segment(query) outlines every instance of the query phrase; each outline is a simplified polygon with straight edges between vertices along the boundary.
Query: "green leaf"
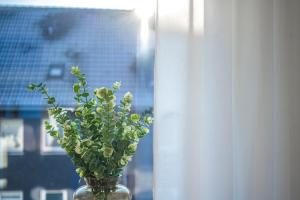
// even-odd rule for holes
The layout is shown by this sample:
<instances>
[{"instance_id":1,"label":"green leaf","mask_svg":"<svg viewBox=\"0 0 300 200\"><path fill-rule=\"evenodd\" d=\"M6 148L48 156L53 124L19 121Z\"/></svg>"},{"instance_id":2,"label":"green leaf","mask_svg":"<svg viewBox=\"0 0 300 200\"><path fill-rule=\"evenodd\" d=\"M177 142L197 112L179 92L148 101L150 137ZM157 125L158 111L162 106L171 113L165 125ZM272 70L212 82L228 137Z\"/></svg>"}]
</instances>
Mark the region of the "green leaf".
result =
<instances>
[{"instance_id":1,"label":"green leaf","mask_svg":"<svg viewBox=\"0 0 300 200\"><path fill-rule=\"evenodd\" d=\"M121 82L115 82L113 85L113 89L116 90L118 90L121 86Z\"/></svg>"},{"instance_id":2,"label":"green leaf","mask_svg":"<svg viewBox=\"0 0 300 200\"><path fill-rule=\"evenodd\" d=\"M54 104L56 100L55 99L54 97L49 97L47 102L49 103L47 104Z\"/></svg>"},{"instance_id":3,"label":"green leaf","mask_svg":"<svg viewBox=\"0 0 300 200\"><path fill-rule=\"evenodd\" d=\"M140 119L140 115L136 114L131 114L131 116L130 117L132 122L137 123Z\"/></svg>"},{"instance_id":4,"label":"green leaf","mask_svg":"<svg viewBox=\"0 0 300 200\"><path fill-rule=\"evenodd\" d=\"M103 110L103 108L99 107L97 107L96 111L97 113L101 113Z\"/></svg>"},{"instance_id":5,"label":"green leaf","mask_svg":"<svg viewBox=\"0 0 300 200\"><path fill-rule=\"evenodd\" d=\"M80 75L80 70L78 66L74 66L71 68L71 72L72 74L77 76Z\"/></svg>"},{"instance_id":6,"label":"green leaf","mask_svg":"<svg viewBox=\"0 0 300 200\"><path fill-rule=\"evenodd\" d=\"M148 134L149 133L149 129L147 127L143 127L141 131L139 131L138 136L140 138L141 138Z\"/></svg>"},{"instance_id":7,"label":"green leaf","mask_svg":"<svg viewBox=\"0 0 300 200\"><path fill-rule=\"evenodd\" d=\"M127 165L130 158L130 156L125 155L123 156L122 157L119 161L120 162L118 162L121 167L123 167Z\"/></svg>"},{"instance_id":8,"label":"green leaf","mask_svg":"<svg viewBox=\"0 0 300 200\"><path fill-rule=\"evenodd\" d=\"M144 122L148 125L151 125L153 122L153 118L149 116L145 116L144 118Z\"/></svg>"},{"instance_id":9,"label":"green leaf","mask_svg":"<svg viewBox=\"0 0 300 200\"><path fill-rule=\"evenodd\" d=\"M48 131L52 129L52 125L47 121L45 121L45 129Z\"/></svg>"},{"instance_id":10,"label":"green leaf","mask_svg":"<svg viewBox=\"0 0 300 200\"><path fill-rule=\"evenodd\" d=\"M95 95L100 99L105 99L107 95L108 91L107 88L103 87L99 88L95 90Z\"/></svg>"},{"instance_id":11,"label":"green leaf","mask_svg":"<svg viewBox=\"0 0 300 200\"><path fill-rule=\"evenodd\" d=\"M128 103L132 102L133 96L130 92L129 92L125 93L125 94L123 98L124 102Z\"/></svg>"},{"instance_id":12,"label":"green leaf","mask_svg":"<svg viewBox=\"0 0 300 200\"><path fill-rule=\"evenodd\" d=\"M32 83L33 84L29 84L27 87L28 90L30 91L34 91L36 89L37 85Z\"/></svg>"},{"instance_id":13,"label":"green leaf","mask_svg":"<svg viewBox=\"0 0 300 200\"><path fill-rule=\"evenodd\" d=\"M149 133L149 129L145 127L144 126L143 131L145 134Z\"/></svg>"},{"instance_id":14,"label":"green leaf","mask_svg":"<svg viewBox=\"0 0 300 200\"><path fill-rule=\"evenodd\" d=\"M128 153L133 154L134 154L137 148L137 143L134 143L130 144L127 148Z\"/></svg>"},{"instance_id":15,"label":"green leaf","mask_svg":"<svg viewBox=\"0 0 300 200\"><path fill-rule=\"evenodd\" d=\"M112 155L114 151L115 150L111 147L104 146L101 150L102 150L103 154L103 156L107 158L112 156Z\"/></svg>"},{"instance_id":16,"label":"green leaf","mask_svg":"<svg viewBox=\"0 0 300 200\"><path fill-rule=\"evenodd\" d=\"M54 131L50 131L50 135L56 138L60 137L59 136L59 132L56 130L52 130Z\"/></svg>"},{"instance_id":17,"label":"green leaf","mask_svg":"<svg viewBox=\"0 0 300 200\"><path fill-rule=\"evenodd\" d=\"M73 89L74 93L79 93L80 88L79 83L78 85L77 83L73 85Z\"/></svg>"},{"instance_id":18,"label":"green leaf","mask_svg":"<svg viewBox=\"0 0 300 200\"><path fill-rule=\"evenodd\" d=\"M87 84L88 83L84 80L83 80L79 83L83 86L86 86Z\"/></svg>"},{"instance_id":19,"label":"green leaf","mask_svg":"<svg viewBox=\"0 0 300 200\"><path fill-rule=\"evenodd\" d=\"M88 97L89 95L89 93L83 93L82 96L84 97Z\"/></svg>"}]
</instances>

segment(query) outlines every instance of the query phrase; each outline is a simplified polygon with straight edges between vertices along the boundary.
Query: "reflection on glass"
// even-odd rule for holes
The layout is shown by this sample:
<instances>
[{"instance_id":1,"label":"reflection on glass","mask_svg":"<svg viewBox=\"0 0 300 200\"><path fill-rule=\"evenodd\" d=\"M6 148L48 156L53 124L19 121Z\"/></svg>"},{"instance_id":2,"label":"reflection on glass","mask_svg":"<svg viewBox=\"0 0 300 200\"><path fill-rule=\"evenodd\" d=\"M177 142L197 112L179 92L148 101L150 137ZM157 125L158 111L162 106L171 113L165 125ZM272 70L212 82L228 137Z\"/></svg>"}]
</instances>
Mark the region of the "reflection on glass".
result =
<instances>
[{"instance_id":1,"label":"reflection on glass","mask_svg":"<svg viewBox=\"0 0 300 200\"><path fill-rule=\"evenodd\" d=\"M69 73L71 65L78 65L86 75L91 89L102 86L109 86L116 81L121 81L123 86L119 94L131 91L135 97L134 108L137 112L151 112L153 104L153 90L154 30L148 20L140 18L133 10L110 10L98 9L25 7L10 7L0 6L0 199L51 200L63 200L72 199L72 192L82 184L78 177L70 160L54 140L44 132L43 121L48 119L46 103L41 99L40 95L27 92L25 87L32 82L45 82L49 88L51 95L56 96L60 105L70 108L74 107L73 100L72 86L75 81ZM152 132L140 144L137 154L123 175L122 183L128 186L133 193L135 200L152 200Z\"/></svg>"}]
</instances>

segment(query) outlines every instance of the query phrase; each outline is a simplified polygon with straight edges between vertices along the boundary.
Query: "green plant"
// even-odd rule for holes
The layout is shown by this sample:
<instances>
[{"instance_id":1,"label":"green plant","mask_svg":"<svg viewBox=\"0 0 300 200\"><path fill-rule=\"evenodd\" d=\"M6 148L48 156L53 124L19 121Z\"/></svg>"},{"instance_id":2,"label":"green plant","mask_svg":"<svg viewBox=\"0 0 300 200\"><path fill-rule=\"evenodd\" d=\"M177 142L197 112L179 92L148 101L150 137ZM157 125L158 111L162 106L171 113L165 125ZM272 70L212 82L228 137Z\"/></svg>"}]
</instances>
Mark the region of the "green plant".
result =
<instances>
[{"instance_id":1,"label":"green plant","mask_svg":"<svg viewBox=\"0 0 300 200\"><path fill-rule=\"evenodd\" d=\"M139 139L145 136L149 131L148 127L152 124L152 117L148 115L141 117L139 114L131 113L132 94L128 91L122 98L119 105L116 105L116 93L119 89L122 83L118 82L114 83L112 88L103 87L95 89L93 94L88 93L87 84L85 74L81 73L79 67L72 67L71 72L78 80L73 86L73 91L75 94L76 107L72 113L57 104L55 97L49 95L46 85L42 83L38 84L30 84L27 88L31 91L37 91L43 94L48 103L51 107L48 109L49 115L54 117L59 126L62 127L64 133L62 137L58 131L48 122L45 123L46 130L52 136L56 138L61 147L65 149L68 154L71 158L76 167L76 172L82 177L96 177L98 180L110 177L116 177L120 175L122 171L136 151Z\"/></svg>"}]
</instances>

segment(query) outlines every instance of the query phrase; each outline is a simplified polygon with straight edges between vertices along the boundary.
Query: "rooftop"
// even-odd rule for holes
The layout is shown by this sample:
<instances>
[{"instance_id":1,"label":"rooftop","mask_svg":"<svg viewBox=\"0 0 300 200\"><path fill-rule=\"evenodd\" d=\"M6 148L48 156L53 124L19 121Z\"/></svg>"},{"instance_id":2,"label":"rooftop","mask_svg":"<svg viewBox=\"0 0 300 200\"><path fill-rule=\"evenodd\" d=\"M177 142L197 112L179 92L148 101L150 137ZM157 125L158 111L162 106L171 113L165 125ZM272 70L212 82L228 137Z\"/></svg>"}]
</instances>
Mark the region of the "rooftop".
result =
<instances>
[{"instance_id":1,"label":"rooftop","mask_svg":"<svg viewBox=\"0 0 300 200\"><path fill-rule=\"evenodd\" d=\"M27 92L26 87L30 82L45 82L48 86L51 95L57 96L57 100L63 105L69 106L73 106L73 100L72 85L75 81L69 72L72 65L78 65L86 75L90 89L101 86L109 86L116 81L121 81L123 86L121 92L129 90L135 92L136 78L136 57L139 22L133 11L111 10L73 9L57 8L2 7L0 10L0 22L1 22L0 33L0 107L13 107L44 106L45 102L40 95Z\"/></svg>"}]
</instances>

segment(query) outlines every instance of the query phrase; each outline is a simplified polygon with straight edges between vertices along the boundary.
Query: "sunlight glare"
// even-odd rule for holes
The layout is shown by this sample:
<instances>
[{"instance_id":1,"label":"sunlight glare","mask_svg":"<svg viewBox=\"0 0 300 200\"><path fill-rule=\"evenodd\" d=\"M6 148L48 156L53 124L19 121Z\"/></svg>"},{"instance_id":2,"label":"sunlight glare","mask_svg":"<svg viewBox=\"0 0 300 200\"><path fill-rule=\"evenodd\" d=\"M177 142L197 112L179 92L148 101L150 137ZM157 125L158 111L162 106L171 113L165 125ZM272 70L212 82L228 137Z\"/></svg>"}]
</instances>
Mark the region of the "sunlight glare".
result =
<instances>
[{"instance_id":1,"label":"sunlight glare","mask_svg":"<svg viewBox=\"0 0 300 200\"><path fill-rule=\"evenodd\" d=\"M135 11L136 15L140 18L141 22L140 27L140 32L141 50L142 52L146 51L148 47L149 37L149 22L151 18L154 14L155 5L153 0L142 0L134 2L136 6Z\"/></svg>"}]
</instances>

